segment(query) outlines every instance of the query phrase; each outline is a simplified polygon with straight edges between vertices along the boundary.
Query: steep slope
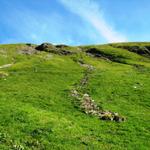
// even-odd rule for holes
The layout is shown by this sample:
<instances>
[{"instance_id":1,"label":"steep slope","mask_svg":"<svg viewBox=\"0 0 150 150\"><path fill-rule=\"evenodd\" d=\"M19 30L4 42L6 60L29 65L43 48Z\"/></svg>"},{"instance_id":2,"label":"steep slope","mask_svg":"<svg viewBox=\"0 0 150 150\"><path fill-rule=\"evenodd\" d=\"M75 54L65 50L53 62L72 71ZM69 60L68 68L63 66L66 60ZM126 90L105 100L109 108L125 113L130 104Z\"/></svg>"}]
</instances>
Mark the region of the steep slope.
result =
<instances>
[{"instance_id":1,"label":"steep slope","mask_svg":"<svg viewBox=\"0 0 150 150\"><path fill-rule=\"evenodd\" d=\"M130 50L126 47L129 43L118 44L98 45L83 46L73 47L65 45L59 45L55 46L51 44L46 43L39 46L28 44L22 44L0 45L0 133L0 149L14 149L18 150L25 149L37 149L41 150L64 149L100 149L105 150L114 149L118 150L129 149L136 150L149 149L150 145L149 140L150 136L149 132L150 126L149 124L150 120L150 92L150 62L148 49L144 54L134 50ZM83 94L90 95L90 97L98 108L110 112L116 112L127 119L124 122L108 121L100 119L90 113L86 114L80 102L83 100ZM131 43L129 44L139 47L140 44L145 47L150 43ZM77 99L71 94L79 94L81 99ZM87 73L89 65L93 67L92 71ZM78 93L71 93L77 89Z\"/></svg>"}]
</instances>

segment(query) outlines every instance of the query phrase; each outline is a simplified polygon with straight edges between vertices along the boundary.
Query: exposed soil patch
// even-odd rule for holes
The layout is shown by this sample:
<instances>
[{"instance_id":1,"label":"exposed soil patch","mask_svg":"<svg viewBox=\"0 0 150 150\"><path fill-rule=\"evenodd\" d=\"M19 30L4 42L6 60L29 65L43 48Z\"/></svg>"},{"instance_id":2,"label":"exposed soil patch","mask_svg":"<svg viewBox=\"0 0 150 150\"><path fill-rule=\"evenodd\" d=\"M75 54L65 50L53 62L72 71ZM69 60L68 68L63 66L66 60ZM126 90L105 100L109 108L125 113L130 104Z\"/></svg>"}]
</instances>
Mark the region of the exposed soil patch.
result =
<instances>
[{"instance_id":1,"label":"exposed soil patch","mask_svg":"<svg viewBox=\"0 0 150 150\"><path fill-rule=\"evenodd\" d=\"M21 50L20 49L19 54L31 55L39 53L38 52L38 51L32 48L26 48Z\"/></svg>"},{"instance_id":2,"label":"exposed soil patch","mask_svg":"<svg viewBox=\"0 0 150 150\"><path fill-rule=\"evenodd\" d=\"M40 51L38 51L34 48L36 47L31 44L27 44L21 48L18 52L20 54L31 55L36 54Z\"/></svg>"}]
</instances>

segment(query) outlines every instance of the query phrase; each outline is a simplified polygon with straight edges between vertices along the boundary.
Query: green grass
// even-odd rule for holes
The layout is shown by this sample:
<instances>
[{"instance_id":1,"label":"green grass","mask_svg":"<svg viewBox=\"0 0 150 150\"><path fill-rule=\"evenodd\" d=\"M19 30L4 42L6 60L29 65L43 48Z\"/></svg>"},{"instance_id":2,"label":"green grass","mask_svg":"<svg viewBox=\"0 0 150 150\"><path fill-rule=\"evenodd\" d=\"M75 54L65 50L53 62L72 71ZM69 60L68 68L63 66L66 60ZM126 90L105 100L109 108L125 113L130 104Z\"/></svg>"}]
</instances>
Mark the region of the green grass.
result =
<instances>
[{"instance_id":1,"label":"green grass","mask_svg":"<svg viewBox=\"0 0 150 150\"><path fill-rule=\"evenodd\" d=\"M130 51L126 51L121 48L115 48L109 45L98 45L66 48L77 53L67 56L44 52L30 55L20 54L18 52L27 45L23 44L16 44L14 45L0 45L0 65L15 63L11 67L0 69L0 71L9 75L4 78L0 78L0 149L5 150L15 149L18 150L23 149L32 150L64 150L80 150L84 149L95 150L99 149L104 150L148 150L150 146L150 124L150 108L150 77L150 59L146 57ZM117 112L127 118L125 122L120 123L108 121L102 121L95 117L89 116L85 114L77 108L74 102L74 98L70 96L70 92L77 83L78 85L83 76L86 69L76 62L81 61L93 65L95 69L90 75L90 79L86 88L86 92L91 95L98 105L102 106L106 110ZM104 53L106 57L111 56L116 59L112 61L99 57L88 56L85 52L90 48L96 48ZM134 43L138 45L140 43Z\"/></svg>"}]
</instances>

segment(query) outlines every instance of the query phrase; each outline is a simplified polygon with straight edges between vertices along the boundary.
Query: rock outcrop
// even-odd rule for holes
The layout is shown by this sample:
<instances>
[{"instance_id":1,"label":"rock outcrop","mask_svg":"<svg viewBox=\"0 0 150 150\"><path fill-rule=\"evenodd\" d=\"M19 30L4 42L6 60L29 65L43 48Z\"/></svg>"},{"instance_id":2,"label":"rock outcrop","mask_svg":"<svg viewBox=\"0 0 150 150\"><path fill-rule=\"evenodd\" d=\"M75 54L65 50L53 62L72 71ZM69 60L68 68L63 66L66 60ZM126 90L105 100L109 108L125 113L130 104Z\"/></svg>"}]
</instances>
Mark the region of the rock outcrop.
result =
<instances>
[{"instance_id":1,"label":"rock outcrop","mask_svg":"<svg viewBox=\"0 0 150 150\"><path fill-rule=\"evenodd\" d=\"M69 46L65 45L56 45L56 46L50 43L44 43L40 45L35 48L37 50L42 51L49 52L62 55L69 55L74 53L68 50L65 49Z\"/></svg>"}]
</instances>

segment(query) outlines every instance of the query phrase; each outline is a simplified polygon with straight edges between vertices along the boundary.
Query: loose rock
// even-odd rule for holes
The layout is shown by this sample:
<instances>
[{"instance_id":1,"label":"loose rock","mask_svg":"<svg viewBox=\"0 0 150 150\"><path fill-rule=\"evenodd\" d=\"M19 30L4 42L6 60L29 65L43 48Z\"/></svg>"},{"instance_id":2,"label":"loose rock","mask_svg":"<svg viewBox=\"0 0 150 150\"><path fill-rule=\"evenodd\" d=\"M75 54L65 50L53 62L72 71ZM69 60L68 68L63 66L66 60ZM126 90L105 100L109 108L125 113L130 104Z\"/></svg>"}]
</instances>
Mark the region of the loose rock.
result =
<instances>
[{"instance_id":1,"label":"loose rock","mask_svg":"<svg viewBox=\"0 0 150 150\"><path fill-rule=\"evenodd\" d=\"M75 90L75 89L71 91L71 95L77 99L81 104L80 103L80 108L87 114L96 116L100 119L102 120L106 120L120 122L125 121L125 118L121 116L119 116L119 114L115 112L105 111L101 108L99 108L95 102L90 96L90 95L86 93L82 94L79 94L78 90ZM83 88L88 82L88 73L92 71L95 68L92 66L87 64L81 63L79 62L81 66L82 66L87 68L87 72L85 73L84 77L81 81L80 83L80 87Z\"/></svg>"}]
</instances>

